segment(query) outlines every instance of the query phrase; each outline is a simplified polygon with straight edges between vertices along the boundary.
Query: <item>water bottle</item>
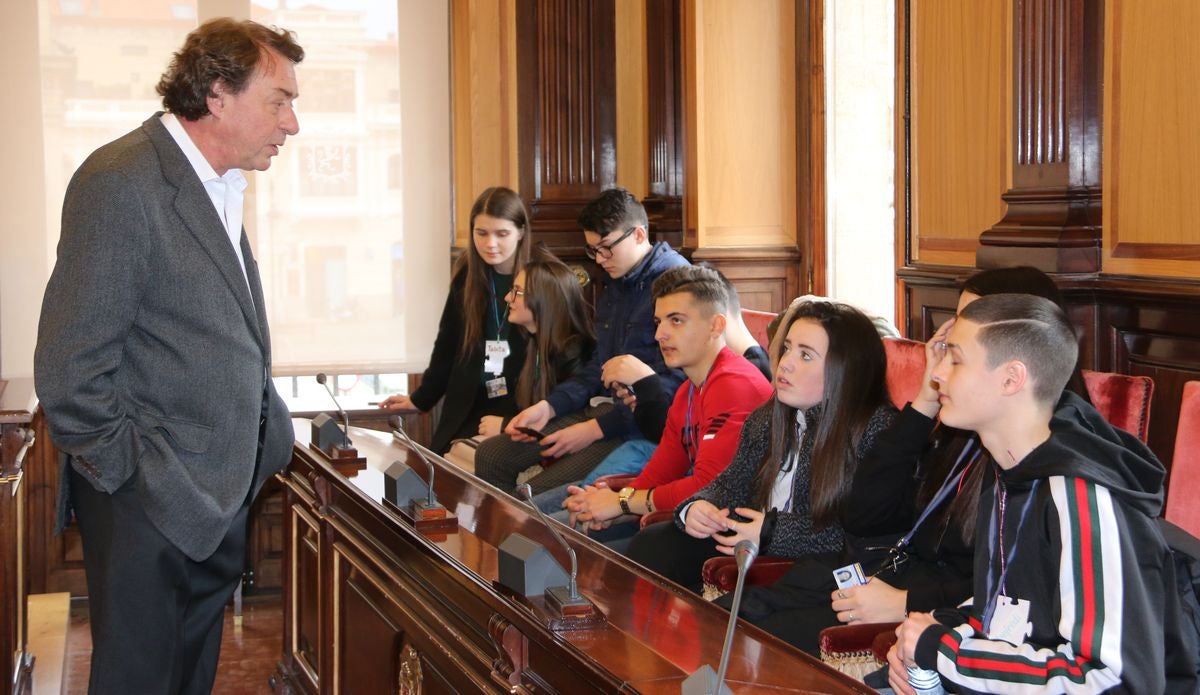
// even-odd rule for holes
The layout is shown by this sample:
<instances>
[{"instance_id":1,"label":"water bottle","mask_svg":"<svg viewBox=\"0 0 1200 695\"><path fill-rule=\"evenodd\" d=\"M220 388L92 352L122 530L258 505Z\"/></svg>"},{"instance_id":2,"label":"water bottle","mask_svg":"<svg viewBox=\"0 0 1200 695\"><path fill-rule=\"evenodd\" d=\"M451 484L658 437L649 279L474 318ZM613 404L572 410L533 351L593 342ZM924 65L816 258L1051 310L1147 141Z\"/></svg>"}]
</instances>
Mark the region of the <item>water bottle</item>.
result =
<instances>
[{"instance_id":1,"label":"water bottle","mask_svg":"<svg viewBox=\"0 0 1200 695\"><path fill-rule=\"evenodd\" d=\"M921 668L914 666L908 668L908 683L918 695L945 695L945 691L942 685L940 677L936 671Z\"/></svg>"}]
</instances>

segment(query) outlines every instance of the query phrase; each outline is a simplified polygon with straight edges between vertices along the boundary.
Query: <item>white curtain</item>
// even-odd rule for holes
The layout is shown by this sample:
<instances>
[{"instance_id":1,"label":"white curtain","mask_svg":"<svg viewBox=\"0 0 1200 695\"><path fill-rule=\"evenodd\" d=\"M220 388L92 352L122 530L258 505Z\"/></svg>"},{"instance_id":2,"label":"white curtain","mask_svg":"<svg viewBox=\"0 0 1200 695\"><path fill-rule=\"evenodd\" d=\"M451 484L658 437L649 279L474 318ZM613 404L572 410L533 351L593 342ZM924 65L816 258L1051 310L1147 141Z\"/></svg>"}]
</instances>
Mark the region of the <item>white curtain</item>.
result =
<instances>
[{"instance_id":1,"label":"white curtain","mask_svg":"<svg viewBox=\"0 0 1200 695\"><path fill-rule=\"evenodd\" d=\"M4 253L0 261L0 376L30 376L41 292L53 266L63 192L74 170L94 148L134 128L162 106L153 89L173 52L200 21L218 15L240 16L293 30L307 55L298 69L300 133L289 140L267 173L250 173L245 221L264 279L277 374L406 372L421 370L427 360L448 283L449 249L452 243L448 0L327 0L319 4L237 0L147 0L113 3L82 0L4 3L0 13L0 50L14 82L14 99L1 117L0 134L7 160L0 196L4 211Z\"/></svg>"}]
</instances>

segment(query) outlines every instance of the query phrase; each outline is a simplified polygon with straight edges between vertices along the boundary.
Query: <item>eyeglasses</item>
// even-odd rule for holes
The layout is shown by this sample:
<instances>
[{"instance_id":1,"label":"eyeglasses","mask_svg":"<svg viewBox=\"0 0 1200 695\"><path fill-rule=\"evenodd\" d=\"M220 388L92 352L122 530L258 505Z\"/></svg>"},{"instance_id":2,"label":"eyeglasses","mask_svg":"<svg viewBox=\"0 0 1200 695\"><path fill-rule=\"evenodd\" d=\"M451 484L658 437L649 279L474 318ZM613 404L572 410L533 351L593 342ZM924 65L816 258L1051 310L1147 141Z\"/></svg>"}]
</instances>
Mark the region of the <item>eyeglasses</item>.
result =
<instances>
[{"instance_id":1,"label":"eyeglasses","mask_svg":"<svg viewBox=\"0 0 1200 695\"><path fill-rule=\"evenodd\" d=\"M524 297L526 294L526 290L518 285L513 285L509 291L509 293L514 297Z\"/></svg>"},{"instance_id":2,"label":"eyeglasses","mask_svg":"<svg viewBox=\"0 0 1200 695\"><path fill-rule=\"evenodd\" d=\"M638 226L627 228L621 236L609 244L593 246L585 244L585 253L589 259L596 260L598 257L602 259L607 259L611 258L613 253L612 249L632 234L635 230L639 228Z\"/></svg>"}]
</instances>

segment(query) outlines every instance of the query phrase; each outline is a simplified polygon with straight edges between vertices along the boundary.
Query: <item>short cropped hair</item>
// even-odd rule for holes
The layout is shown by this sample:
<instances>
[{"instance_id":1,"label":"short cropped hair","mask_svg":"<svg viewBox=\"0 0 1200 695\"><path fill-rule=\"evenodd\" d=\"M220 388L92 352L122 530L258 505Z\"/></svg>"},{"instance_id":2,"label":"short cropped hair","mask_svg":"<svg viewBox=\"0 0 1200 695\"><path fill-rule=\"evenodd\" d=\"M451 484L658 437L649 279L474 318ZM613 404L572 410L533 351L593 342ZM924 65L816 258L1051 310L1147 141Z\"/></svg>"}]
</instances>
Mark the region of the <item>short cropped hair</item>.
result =
<instances>
[{"instance_id":1,"label":"short cropped hair","mask_svg":"<svg viewBox=\"0 0 1200 695\"><path fill-rule=\"evenodd\" d=\"M1060 307L1049 299L1027 294L995 294L980 298L963 309L959 318L979 324L977 339L987 352L987 368L992 369L1007 361L1018 360L1024 363L1031 378L1034 397L1039 403L1052 404L1058 400L1077 362L1079 350L1076 336L1070 321Z\"/></svg>"},{"instance_id":2,"label":"short cropped hair","mask_svg":"<svg viewBox=\"0 0 1200 695\"><path fill-rule=\"evenodd\" d=\"M274 60L268 51L274 51L293 63L301 63L305 54L292 32L266 26L249 20L240 21L225 17L211 20L201 25L188 35L182 48L175 54L156 88L165 109L180 117L194 122L209 113L207 98L215 95L214 86L219 80L234 94L241 94L262 62Z\"/></svg>"},{"instance_id":3,"label":"short cropped hair","mask_svg":"<svg viewBox=\"0 0 1200 695\"><path fill-rule=\"evenodd\" d=\"M728 296L725 285L717 271L708 267L688 265L672 268L662 273L652 284L653 298L658 299L668 295L685 292L689 293L702 308L702 312L706 317L718 313L725 313L728 303Z\"/></svg>"},{"instance_id":4,"label":"short cropped hair","mask_svg":"<svg viewBox=\"0 0 1200 695\"><path fill-rule=\"evenodd\" d=\"M580 212L577 222L582 229L604 236L614 231L623 230L640 225L648 231L648 219L644 208L634 195L624 188L617 187L606 190L588 203Z\"/></svg>"},{"instance_id":5,"label":"short cropped hair","mask_svg":"<svg viewBox=\"0 0 1200 695\"><path fill-rule=\"evenodd\" d=\"M725 289L726 297L726 303L723 313L732 316L741 312L741 308L740 298L736 288L730 280L721 272L706 262L699 262L696 266L713 270L721 281Z\"/></svg>"}]
</instances>

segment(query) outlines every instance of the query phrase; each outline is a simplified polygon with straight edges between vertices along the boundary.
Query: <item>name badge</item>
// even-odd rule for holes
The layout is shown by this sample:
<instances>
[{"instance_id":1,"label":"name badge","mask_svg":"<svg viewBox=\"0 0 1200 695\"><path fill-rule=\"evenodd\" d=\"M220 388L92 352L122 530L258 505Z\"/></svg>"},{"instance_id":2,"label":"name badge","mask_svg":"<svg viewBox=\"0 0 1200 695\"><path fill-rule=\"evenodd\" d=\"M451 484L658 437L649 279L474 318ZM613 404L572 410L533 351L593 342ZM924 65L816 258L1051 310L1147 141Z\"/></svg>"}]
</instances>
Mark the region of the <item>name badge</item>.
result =
<instances>
[{"instance_id":1,"label":"name badge","mask_svg":"<svg viewBox=\"0 0 1200 695\"><path fill-rule=\"evenodd\" d=\"M493 375L503 375L504 371L504 358L509 357L509 341L503 340L491 340L484 343L484 371Z\"/></svg>"},{"instance_id":2,"label":"name badge","mask_svg":"<svg viewBox=\"0 0 1200 695\"><path fill-rule=\"evenodd\" d=\"M489 340L485 342L485 360L484 371L492 374L499 375L503 373L503 364L505 359L511 352L507 341L503 340Z\"/></svg>"},{"instance_id":3,"label":"name badge","mask_svg":"<svg viewBox=\"0 0 1200 695\"><path fill-rule=\"evenodd\" d=\"M1023 644L1032 633L1032 625L1028 621L1030 606L1030 601L1022 599L1014 600L1007 596L1001 595L998 599L988 631L988 636L993 639L998 639L1016 646Z\"/></svg>"},{"instance_id":4,"label":"name badge","mask_svg":"<svg viewBox=\"0 0 1200 695\"><path fill-rule=\"evenodd\" d=\"M503 375L496 378L486 381L485 384L488 398L496 398L504 396L508 394L505 378Z\"/></svg>"}]
</instances>

